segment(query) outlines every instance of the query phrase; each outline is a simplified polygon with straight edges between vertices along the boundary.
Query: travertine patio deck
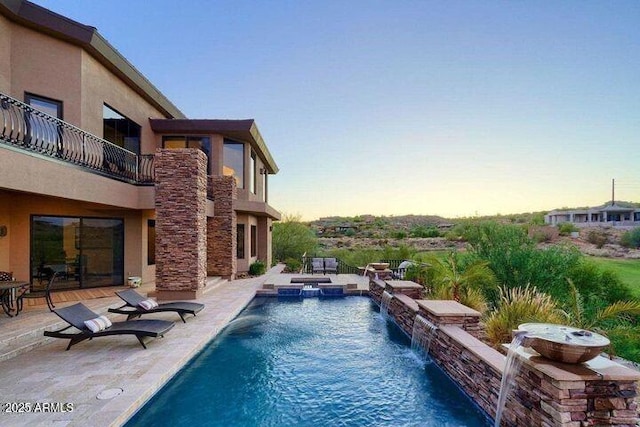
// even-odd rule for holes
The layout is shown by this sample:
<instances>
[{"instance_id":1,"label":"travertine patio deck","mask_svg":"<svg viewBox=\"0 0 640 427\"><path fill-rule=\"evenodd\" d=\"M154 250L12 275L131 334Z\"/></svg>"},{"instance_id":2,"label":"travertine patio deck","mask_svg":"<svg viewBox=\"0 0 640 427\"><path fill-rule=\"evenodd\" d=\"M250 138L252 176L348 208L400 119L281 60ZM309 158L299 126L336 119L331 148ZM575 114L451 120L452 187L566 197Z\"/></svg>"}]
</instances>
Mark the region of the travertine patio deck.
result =
<instances>
[{"instance_id":1,"label":"travertine patio deck","mask_svg":"<svg viewBox=\"0 0 640 427\"><path fill-rule=\"evenodd\" d=\"M103 337L81 343L66 351L67 340L57 340L8 360L0 361L0 391L1 401L0 426L45 426L117 426L122 424L197 353L231 320L248 304L262 285L299 275L280 274L282 267L274 267L264 276L224 283L205 293L199 301L207 306L195 318L189 317L186 324L182 323L177 315L169 313L155 314L146 317L174 320L177 325L163 338L149 341L147 350L143 349L133 336ZM73 403L73 412L33 412L36 404L58 404ZM105 312L106 307L120 305L118 298L104 299L85 302L96 311ZM6 413L7 403L30 403L30 413ZM119 395L105 399L98 399L99 394L122 389ZM358 289L365 289L368 282L360 278L348 279L345 274L342 279L358 281ZM55 316L45 311L31 318L36 319L40 316ZM113 315L112 319L124 320L124 316ZM8 320L35 322L26 318ZM8 325L3 321L3 330Z\"/></svg>"}]
</instances>

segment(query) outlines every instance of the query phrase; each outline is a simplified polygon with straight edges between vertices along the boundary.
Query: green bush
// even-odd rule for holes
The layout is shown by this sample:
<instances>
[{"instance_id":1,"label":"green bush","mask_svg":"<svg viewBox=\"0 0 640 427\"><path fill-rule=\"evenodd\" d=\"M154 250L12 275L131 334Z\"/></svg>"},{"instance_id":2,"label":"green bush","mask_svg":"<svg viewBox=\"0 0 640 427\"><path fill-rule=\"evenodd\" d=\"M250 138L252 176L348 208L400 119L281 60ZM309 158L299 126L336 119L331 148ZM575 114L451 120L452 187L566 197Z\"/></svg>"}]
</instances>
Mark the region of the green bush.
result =
<instances>
[{"instance_id":1,"label":"green bush","mask_svg":"<svg viewBox=\"0 0 640 427\"><path fill-rule=\"evenodd\" d=\"M626 232L622 235L621 240L621 245L630 248L640 248L640 227L638 227Z\"/></svg>"},{"instance_id":2,"label":"green bush","mask_svg":"<svg viewBox=\"0 0 640 427\"><path fill-rule=\"evenodd\" d=\"M566 222L558 225L559 234L565 236L570 235L570 233L578 231L578 228L572 223Z\"/></svg>"},{"instance_id":3,"label":"green bush","mask_svg":"<svg viewBox=\"0 0 640 427\"><path fill-rule=\"evenodd\" d=\"M287 272L299 272L302 266L302 264L301 260L294 258L289 258L285 260L286 268Z\"/></svg>"},{"instance_id":4,"label":"green bush","mask_svg":"<svg viewBox=\"0 0 640 427\"><path fill-rule=\"evenodd\" d=\"M601 248L607 243L608 239L607 233L602 230L594 229L587 232L587 241L592 244L596 245L597 248Z\"/></svg>"},{"instance_id":5,"label":"green bush","mask_svg":"<svg viewBox=\"0 0 640 427\"><path fill-rule=\"evenodd\" d=\"M253 276L259 276L265 273L266 269L265 265L263 262L258 260L250 265L249 270L249 274Z\"/></svg>"},{"instance_id":6,"label":"green bush","mask_svg":"<svg viewBox=\"0 0 640 427\"><path fill-rule=\"evenodd\" d=\"M284 216L282 220L273 224L272 245L274 259L283 263L286 259L293 258L301 259L304 253L310 254L314 253L318 245L318 239L314 232L308 225L300 222L300 216Z\"/></svg>"}]
</instances>

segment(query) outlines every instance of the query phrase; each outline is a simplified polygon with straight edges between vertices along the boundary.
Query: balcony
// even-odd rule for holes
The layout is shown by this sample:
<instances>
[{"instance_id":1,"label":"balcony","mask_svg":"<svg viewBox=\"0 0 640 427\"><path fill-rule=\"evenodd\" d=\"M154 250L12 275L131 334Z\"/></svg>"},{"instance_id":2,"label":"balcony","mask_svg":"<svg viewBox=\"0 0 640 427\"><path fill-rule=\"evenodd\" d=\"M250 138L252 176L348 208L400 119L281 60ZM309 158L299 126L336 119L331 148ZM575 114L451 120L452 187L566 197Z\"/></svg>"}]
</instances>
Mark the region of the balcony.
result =
<instances>
[{"instance_id":1,"label":"balcony","mask_svg":"<svg viewBox=\"0 0 640 427\"><path fill-rule=\"evenodd\" d=\"M137 185L154 185L154 155L138 155L49 115L39 111L20 101L0 93L0 145L20 151L24 151L45 158L65 162L117 180Z\"/></svg>"}]
</instances>

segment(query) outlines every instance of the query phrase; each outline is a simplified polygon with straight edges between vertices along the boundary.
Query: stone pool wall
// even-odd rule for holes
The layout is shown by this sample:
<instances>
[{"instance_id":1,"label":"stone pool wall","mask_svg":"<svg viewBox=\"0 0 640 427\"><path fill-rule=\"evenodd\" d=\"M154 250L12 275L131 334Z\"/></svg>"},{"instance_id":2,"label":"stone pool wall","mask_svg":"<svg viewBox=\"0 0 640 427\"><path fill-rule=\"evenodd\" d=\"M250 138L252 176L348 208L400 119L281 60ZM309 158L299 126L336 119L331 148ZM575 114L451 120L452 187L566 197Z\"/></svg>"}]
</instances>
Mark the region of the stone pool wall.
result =
<instances>
[{"instance_id":1,"label":"stone pool wall","mask_svg":"<svg viewBox=\"0 0 640 427\"><path fill-rule=\"evenodd\" d=\"M530 350L520 348L517 356L523 362L503 414L501 426L563 426L574 427L604 425L625 426L635 426L639 419L637 401L638 384L640 373L622 366L602 357L583 364L571 365L551 361ZM383 280L371 280L369 288L372 299L380 304L382 293L385 289L394 295L389 304L388 315L410 336L415 316L419 314L438 327L429 349L430 357L490 416L495 417L501 382L506 357L477 338L481 331L478 313L453 301L415 300L401 293L394 293L397 289L389 289Z\"/></svg>"}]
</instances>

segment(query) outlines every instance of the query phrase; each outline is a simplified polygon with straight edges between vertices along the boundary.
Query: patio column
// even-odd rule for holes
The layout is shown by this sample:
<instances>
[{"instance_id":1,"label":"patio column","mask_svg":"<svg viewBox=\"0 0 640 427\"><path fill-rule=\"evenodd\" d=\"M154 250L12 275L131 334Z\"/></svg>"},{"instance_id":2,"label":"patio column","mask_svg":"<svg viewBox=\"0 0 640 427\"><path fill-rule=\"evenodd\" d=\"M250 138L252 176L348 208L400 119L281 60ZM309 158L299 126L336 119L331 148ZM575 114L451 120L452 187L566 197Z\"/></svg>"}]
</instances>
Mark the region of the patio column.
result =
<instances>
[{"instance_id":1,"label":"patio column","mask_svg":"<svg viewBox=\"0 0 640 427\"><path fill-rule=\"evenodd\" d=\"M219 276L230 280L234 279L237 272L237 216L233 204L237 197L237 191L235 180L232 176L211 176L214 199L214 216L207 220L207 271L209 276Z\"/></svg>"},{"instance_id":2,"label":"patio column","mask_svg":"<svg viewBox=\"0 0 640 427\"><path fill-rule=\"evenodd\" d=\"M206 258L207 238L206 229L207 159L205 154L197 149L160 149L156 151L155 166L156 181L155 185L156 229L156 290L158 300L183 299L194 299L199 297L205 285L206 275Z\"/></svg>"}]
</instances>

